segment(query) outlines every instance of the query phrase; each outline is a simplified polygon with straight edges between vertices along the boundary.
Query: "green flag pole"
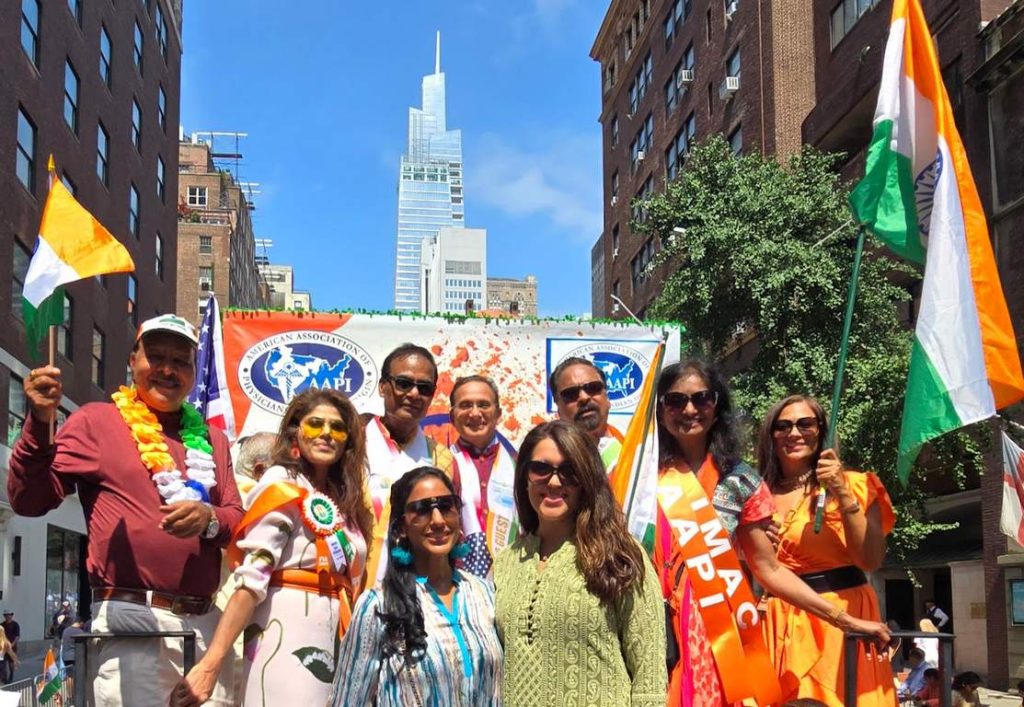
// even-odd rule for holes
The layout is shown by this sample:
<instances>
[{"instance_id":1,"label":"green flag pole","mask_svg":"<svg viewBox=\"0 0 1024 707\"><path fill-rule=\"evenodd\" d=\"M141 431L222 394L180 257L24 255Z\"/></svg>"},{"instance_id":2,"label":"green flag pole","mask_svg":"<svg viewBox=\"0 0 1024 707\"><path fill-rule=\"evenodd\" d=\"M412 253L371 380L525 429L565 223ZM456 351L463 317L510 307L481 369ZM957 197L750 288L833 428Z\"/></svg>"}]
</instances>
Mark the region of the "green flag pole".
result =
<instances>
[{"instance_id":1,"label":"green flag pole","mask_svg":"<svg viewBox=\"0 0 1024 707\"><path fill-rule=\"evenodd\" d=\"M865 240L865 229L862 224L858 229L857 240L848 293L848 297L842 333L830 411L828 432L822 448L834 448L835 443L838 414L848 352L849 340L859 279L859 274ZM823 484L819 491L815 513L814 532L819 534L823 525L827 492Z\"/></svg>"}]
</instances>

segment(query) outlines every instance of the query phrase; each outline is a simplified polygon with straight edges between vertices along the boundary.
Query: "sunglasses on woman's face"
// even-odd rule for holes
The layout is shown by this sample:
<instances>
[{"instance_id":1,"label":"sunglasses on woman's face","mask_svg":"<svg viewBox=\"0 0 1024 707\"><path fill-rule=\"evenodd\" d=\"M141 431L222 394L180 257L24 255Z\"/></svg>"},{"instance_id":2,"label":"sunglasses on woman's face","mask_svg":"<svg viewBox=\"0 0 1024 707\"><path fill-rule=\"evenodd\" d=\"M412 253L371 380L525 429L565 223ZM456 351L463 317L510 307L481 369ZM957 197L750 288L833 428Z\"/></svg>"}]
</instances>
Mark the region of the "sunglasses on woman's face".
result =
<instances>
[{"instance_id":1,"label":"sunglasses on woman's face","mask_svg":"<svg viewBox=\"0 0 1024 707\"><path fill-rule=\"evenodd\" d=\"M416 523L425 523L432 517L434 509L437 509L446 520L457 516L462 506L461 499L454 495L444 495L410 502L406 504L405 513L413 516Z\"/></svg>"},{"instance_id":2,"label":"sunglasses on woman's face","mask_svg":"<svg viewBox=\"0 0 1024 707\"><path fill-rule=\"evenodd\" d=\"M540 486L548 484L553 476L557 474L562 485L569 487L575 487L579 485L578 477L572 465L568 461L556 466L542 460L533 460L527 463L527 476L530 483Z\"/></svg>"},{"instance_id":3,"label":"sunglasses on woman's face","mask_svg":"<svg viewBox=\"0 0 1024 707\"><path fill-rule=\"evenodd\" d=\"M396 391L404 394L409 393L414 387L422 397L432 397L436 389L435 382L422 380L418 381L405 376L389 376L384 379L391 382Z\"/></svg>"},{"instance_id":4,"label":"sunglasses on woman's face","mask_svg":"<svg viewBox=\"0 0 1024 707\"><path fill-rule=\"evenodd\" d=\"M777 420L772 424L772 429L775 434L782 435L786 435L790 433L795 426L801 434L806 434L817 431L820 426L816 417L804 417L796 420Z\"/></svg>"},{"instance_id":5,"label":"sunglasses on woman's face","mask_svg":"<svg viewBox=\"0 0 1024 707\"><path fill-rule=\"evenodd\" d=\"M335 441L340 443L345 442L348 438L348 432L343 421L339 420L328 420L318 417L312 417L302 422L301 426L306 437L313 439L322 436L325 426L329 428L330 437Z\"/></svg>"},{"instance_id":6,"label":"sunglasses on woman's face","mask_svg":"<svg viewBox=\"0 0 1024 707\"><path fill-rule=\"evenodd\" d=\"M717 404L718 394L711 390L703 390L692 394L688 394L680 392L670 392L663 395L660 399L663 407L669 410L676 411L683 411L691 401L695 407L700 410L706 409L712 407Z\"/></svg>"}]
</instances>

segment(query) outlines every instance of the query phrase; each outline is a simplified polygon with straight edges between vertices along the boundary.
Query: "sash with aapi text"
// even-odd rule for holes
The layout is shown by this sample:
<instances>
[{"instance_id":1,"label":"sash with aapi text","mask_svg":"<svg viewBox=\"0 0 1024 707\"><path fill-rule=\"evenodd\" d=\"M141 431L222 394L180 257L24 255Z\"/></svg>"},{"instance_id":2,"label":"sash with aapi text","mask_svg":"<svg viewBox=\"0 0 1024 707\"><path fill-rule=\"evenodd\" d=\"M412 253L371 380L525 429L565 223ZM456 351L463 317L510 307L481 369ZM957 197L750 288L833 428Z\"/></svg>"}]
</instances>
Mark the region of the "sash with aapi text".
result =
<instances>
[{"instance_id":1,"label":"sash with aapi text","mask_svg":"<svg viewBox=\"0 0 1024 707\"><path fill-rule=\"evenodd\" d=\"M674 607L674 630L685 640L687 632L683 619L687 614L681 603L687 599L683 586L687 583L707 631L721 684L728 702L733 703L752 698L760 705L772 704L782 697L773 665L763 641L757 603L743 573L738 556L722 523L709 498L718 480L718 471L713 464L705 464L699 474L679 473L659 484L659 518L655 552L655 567L662 568L664 585ZM685 704L678 694L669 694L669 705Z\"/></svg>"}]
</instances>

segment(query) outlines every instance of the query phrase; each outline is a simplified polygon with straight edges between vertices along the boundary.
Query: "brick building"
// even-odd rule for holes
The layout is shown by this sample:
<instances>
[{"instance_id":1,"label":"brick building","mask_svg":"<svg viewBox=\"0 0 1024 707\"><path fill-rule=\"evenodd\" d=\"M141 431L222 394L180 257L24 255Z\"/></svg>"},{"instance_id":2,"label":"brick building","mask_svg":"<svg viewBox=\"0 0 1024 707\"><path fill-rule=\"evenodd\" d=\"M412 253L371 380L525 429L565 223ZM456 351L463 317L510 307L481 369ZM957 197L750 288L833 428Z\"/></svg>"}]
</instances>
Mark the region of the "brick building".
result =
<instances>
[{"instance_id":1,"label":"brick building","mask_svg":"<svg viewBox=\"0 0 1024 707\"><path fill-rule=\"evenodd\" d=\"M250 211L252 206L230 171L216 167L209 144L195 140L179 143L177 313L197 324L201 319L207 298L213 293L222 308L231 307L260 309L269 307L269 290L257 267L254 235Z\"/></svg>"},{"instance_id":2,"label":"brick building","mask_svg":"<svg viewBox=\"0 0 1024 707\"><path fill-rule=\"evenodd\" d=\"M487 312L500 312L521 317L536 317L538 312L537 301L537 278L532 275L527 275L524 279L489 277L487 281Z\"/></svg>"},{"instance_id":3,"label":"brick building","mask_svg":"<svg viewBox=\"0 0 1024 707\"><path fill-rule=\"evenodd\" d=\"M771 3L746 0L612 0L590 54L601 65L604 198L604 231L591 251L593 316L625 316L624 312L612 315L609 298L613 293L641 316L659 291L665 272L647 273L647 266L659 247L655 239L632 234L630 220L640 215L632 201L659 191L678 174L693 143L720 132L738 153L754 151L785 156L801 148L800 124L814 102L814 75L808 69L813 59L813 34L806 18L811 12L811 0Z\"/></svg>"},{"instance_id":4,"label":"brick building","mask_svg":"<svg viewBox=\"0 0 1024 707\"><path fill-rule=\"evenodd\" d=\"M921 601L932 597L952 615L955 629L957 669L981 672L991 687L1004 687L1024 677L1024 629L1009 626L1007 584L1010 575L1024 578L1024 555L1007 554L1007 539L999 532L999 515L1002 499L1001 460L997 446L987 460L986 474L968 479L968 490L956 493L942 468L927 475L933 492L943 494L929 503L929 516L936 521L959 523L957 530L931 537L907 565L885 567L875 578L885 615L908 627L922 615ZM1010 241L1024 223L1022 162L1016 147L1024 135L1019 118L1021 106L1021 1L1000 16L1007 3L989 0L921 0L937 49L944 80L990 226L1001 274L1019 343L1024 331L1024 285L1022 247ZM848 154L840 170L848 181L861 177L870 136L892 6L891 0L843 0L813 5L815 104L802 124L803 140L824 150ZM914 570L917 587L906 577L907 566Z\"/></svg>"},{"instance_id":5,"label":"brick building","mask_svg":"<svg viewBox=\"0 0 1024 707\"><path fill-rule=\"evenodd\" d=\"M0 443L0 588L4 605L15 609L26 639L39 638L62 595L77 603L84 586L84 523L76 496L42 519L13 518L5 496L7 460L26 413L22 382L29 369L21 310L21 292L47 192L47 157L53 153L58 175L81 202L125 245L136 263L136 272L77 282L66 287L66 323L58 332L56 362L63 372L65 414L90 401L103 399L126 379L126 364L138 320L174 309L176 254L177 127L180 88L181 0L154 0L114 5L108 2L13 0L0 4L0 262L11 284L0 291L0 411L7 419L7 435ZM82 596L83 611L87 611L88 596Z\"/></svg>"}]
</instances>

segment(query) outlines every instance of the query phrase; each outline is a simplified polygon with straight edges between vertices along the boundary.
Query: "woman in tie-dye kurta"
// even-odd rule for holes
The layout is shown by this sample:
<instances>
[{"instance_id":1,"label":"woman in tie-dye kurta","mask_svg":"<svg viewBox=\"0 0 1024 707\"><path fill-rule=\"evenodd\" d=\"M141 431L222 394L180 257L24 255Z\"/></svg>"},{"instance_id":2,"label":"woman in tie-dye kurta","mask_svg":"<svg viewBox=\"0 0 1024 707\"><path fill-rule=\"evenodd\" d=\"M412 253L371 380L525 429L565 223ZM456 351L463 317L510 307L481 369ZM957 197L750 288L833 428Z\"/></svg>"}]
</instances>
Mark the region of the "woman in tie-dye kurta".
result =
<instances>
[{"instance_id":1,"label":"woman in tie-dye kurta","mask_svg":"<svg viewBox=\"0 0 1024 707\"><path fill-rule=\"evenodd\" d=\"M501 705L502 651L495 626L493 592L488 584L477 577L454 569L454 561L466 551L460 540L460 500L447 476L437 468L421 467L405 473L391 488L388 536L390 559L381 585L364 594L355 607L351 623L339 650L333 704L340 707L406 707L485 707Z\"/></svg>"}]
</instances>

